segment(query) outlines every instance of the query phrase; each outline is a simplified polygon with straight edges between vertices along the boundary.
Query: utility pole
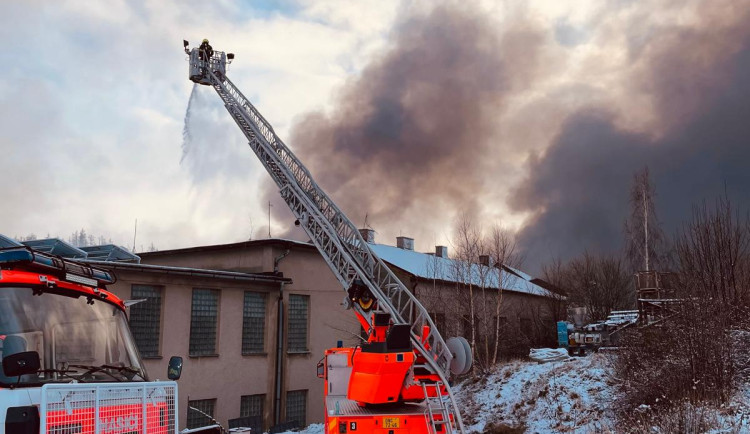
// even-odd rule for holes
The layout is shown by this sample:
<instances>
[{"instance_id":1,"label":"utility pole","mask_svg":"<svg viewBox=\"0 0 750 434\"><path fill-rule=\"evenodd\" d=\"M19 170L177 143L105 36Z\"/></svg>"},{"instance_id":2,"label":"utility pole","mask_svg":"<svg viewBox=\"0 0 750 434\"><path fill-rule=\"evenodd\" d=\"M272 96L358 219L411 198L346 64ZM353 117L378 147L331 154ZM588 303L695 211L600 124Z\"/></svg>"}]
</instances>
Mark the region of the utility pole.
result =
<instances>
[{"instance_id":1,"label":"utility pole","mask_svg":"<svg viewBox=\"0 0 750 434\"><path fill-rule=\"evenodd\" d=\"M135 253L136 248L136 244L137 226L137 217L135 220L134 236L132 252Z\"/></svg>"},{"instance_id":2,"label":"utility pole","mask_svg":"<svg viewBox=\"0 0 750 434\"><path fill-rule=\"evenodd\" d=\"M642 199L644 215L644 225L645 241L644 245L645 255L645 267L646 271L650 271L649 256L649 244L648 221L648 217L647 194L646 190L648 186L645 178L642 186Z\"/></svg>"}]
</instances>

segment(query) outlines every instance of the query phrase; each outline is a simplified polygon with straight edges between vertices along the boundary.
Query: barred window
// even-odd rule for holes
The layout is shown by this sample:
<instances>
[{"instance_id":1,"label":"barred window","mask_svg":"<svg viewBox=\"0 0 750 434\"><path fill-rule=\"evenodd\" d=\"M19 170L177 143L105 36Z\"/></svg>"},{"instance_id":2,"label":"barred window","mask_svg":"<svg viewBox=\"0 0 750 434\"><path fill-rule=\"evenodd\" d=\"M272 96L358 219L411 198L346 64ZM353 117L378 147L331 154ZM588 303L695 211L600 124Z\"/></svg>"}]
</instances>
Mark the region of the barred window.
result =
<instances>
[{"instance_id":1,"label":"barred window","mask_svg":"<svg viewBox=\"0 0 750 434\"><path fill-rule=\"evenodd\" d=\"M210 425L213 423L210 419L214 417L214 412L216 404L216 399L192 400L188 401L187 418L187 428L190 429L202 427ZM206 416L207 413L210 417Z\"/></svg>"},{"instance_id":2,"label":"barred window","mask_svg":"<svg viewBox=\"0 0 750 434\"><path fill-rule=\"evenodd\" d=\"M300 428L306 426L306 406L307 390L297 390L295 391L288 391L286 397L286 422L290 422L294 421L298 423Z\"/></svg>"},{"instance_id":3,"label":"barred window","mask_svg":"<svg viewBox=\"0 0 750 434\"><path fill-rule=\"evenodd\" d=\"M219 290L194 288L192 295L192 306L190 336L189 353L192 356L212 355L216 354L216 340L217 332L218 312Z\"/></svg>"},{"instance_id":4,"label":"barred window","mask_svg":"<svg viewBox=\"0 0 750 434\"><path fill-rule=\"evenodd\" d=\"M244 295L242 346L242 354L253 354L262 353L264 349L266 302L266 294L246 291Z\"/></svg>"},{"instance_id":5,"label":"barred window","mask_svg":"<svg viewBox=\"0 0 750 434\"><path fill-rule=\"evenodd\" d=\"M291 294L289 297L289 303L288 336L287 347L289 352L308 352L308 347L307 337L308 333L308 314L309 296L297 295Z\"/></svg>"},{"instance_id":6,"label":"barred window","mask_svg":"<svg viewBox=\"0 0 750 434\"><path fill-rule=\"evenodd\" d=\"M256 394L254 395L247 395L241 396L241 401L240 416L245 417L256 416L263 417L264 410L265 394Z\"/></svg>"},{"instance_id":7,"label":"barred window","mask_svg":"<svg viewBox=\"0 0 750 434\"><path fill-rule=\"evenodd\" d=\"M131 306L130 311L129 325L138 349L143 357L159 357L160 326L162 297L163 287L147 285L132 285L131 290L131 299L136 300L143 299L147 300Z\"/></svg>"}]
</instances>

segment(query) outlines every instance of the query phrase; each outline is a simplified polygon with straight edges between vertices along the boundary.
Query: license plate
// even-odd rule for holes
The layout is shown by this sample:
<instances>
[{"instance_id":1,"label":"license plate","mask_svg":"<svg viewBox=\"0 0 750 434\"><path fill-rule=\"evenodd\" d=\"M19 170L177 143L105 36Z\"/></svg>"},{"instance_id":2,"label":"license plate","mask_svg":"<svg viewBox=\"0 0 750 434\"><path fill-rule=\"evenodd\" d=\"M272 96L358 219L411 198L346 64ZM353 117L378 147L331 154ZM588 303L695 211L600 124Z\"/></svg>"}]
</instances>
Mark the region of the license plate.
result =
<instances>
[{"instance_id":1,"label":"license plate","mask_svg":"<svg viewBox=\"0 0 750 434\"><path fill-rule=\"evenodd\" d=\"M395 417L387 417L383 419L383 428L399 428L399 418Z\"/></svg>"}]
</instances>

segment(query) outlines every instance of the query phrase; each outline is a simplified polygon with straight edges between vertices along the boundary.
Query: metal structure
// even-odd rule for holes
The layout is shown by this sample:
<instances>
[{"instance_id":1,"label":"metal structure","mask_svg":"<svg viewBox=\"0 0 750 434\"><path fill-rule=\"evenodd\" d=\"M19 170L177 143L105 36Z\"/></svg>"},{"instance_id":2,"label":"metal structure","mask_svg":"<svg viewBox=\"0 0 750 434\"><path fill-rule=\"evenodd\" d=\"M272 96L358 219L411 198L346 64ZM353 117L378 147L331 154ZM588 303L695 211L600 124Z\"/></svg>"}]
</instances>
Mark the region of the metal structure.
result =
<instances>
[{"instance_id":1,"label":"metal structure","mask_svg":"<svg viewBox=\"0 0 750 434\"><path fill-rule=\"evenodd\" d=\"M251 148L279 188L281 196L297 219L296 223L306 232L344 289L363 284L376 300L372 311L390 314L394 325L409 324L411 333L411 340L416 353L424 359L424 365L417 366L437 375L447 390L446 412L451 415L459 431L464 432L460 413L448 381L453 356L425 308L378 256L374 254L356 227L314 180L309 171L277 135L271 125L226 75L226 59L232 60L235 56L217 51L207 60L197 47L190 50L185 40L185 50L190 56L190 79L196 83L212 86L224 103L225 107L248 140ZM347 299L348 306L354 309L373 327L370 317L363 308ZM451 432L451 424L445 424L443 432ZM422 336L428 328L428 336Z\"/></svg>"},{"instance_id":2,"label":"metal structure","mask_svg":"<svg viewBox=\"0 0 750 434\"><path fill-rule=\"evenodd\" d=\"M40 411L42 433L69 432L105 433L122 432L165 434L177 432L178 397L176 383L170 382L125 383L119 384L47 384L42 387ZM94 415L89 414L93 409Z\"/></svg>"},{"instance_id":3,"label":"metal structure","mask_svg":"<svg viewBox=\"0 0 750 434\"><path fill-rule=\"evenodd\" d=\"M649 271L642 271L635 274L635 279L637 295L637 302L639 317L639 324L644 325L651 324L674 314L676 306L681 302L678 293L677 295L678 282L676 273Z\"/></svg>"}]
</instances>

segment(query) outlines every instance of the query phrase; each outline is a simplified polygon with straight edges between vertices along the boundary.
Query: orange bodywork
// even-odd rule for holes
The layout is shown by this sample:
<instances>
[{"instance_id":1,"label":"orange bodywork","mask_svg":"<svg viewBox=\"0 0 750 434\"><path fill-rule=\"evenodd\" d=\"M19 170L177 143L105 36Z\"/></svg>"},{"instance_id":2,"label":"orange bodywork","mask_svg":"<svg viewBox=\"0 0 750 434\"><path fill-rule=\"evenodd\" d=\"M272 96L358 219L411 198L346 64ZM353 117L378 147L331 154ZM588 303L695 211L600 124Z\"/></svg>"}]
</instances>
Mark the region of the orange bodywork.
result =
<instances>
[{"instance_id":1,"label":"orange bodywork","mask_svg":"<svg viewBox=\"0 0 750 434\"><path fill-rule=\"evenodd\" d=\"M358 314L359 321L368 331L367 343L355 348L333 348L326 351L324 359L319 365L319 376L325 379L325 405L326 409L325 432L329 434L354 433L401 434L432 434L433 430L427 415L426 393L420 382L433 383L439 380L439 376L417 366L426 364L425 360L413 350L393 351L387 342L391 327L373 319L372 325ZM438 391L433 387L427 389L431 396ZM447 394L447 388L441 386L438 393ZM421 331L425 337L429 336L429 327ZM438 424L436 433L441 433L444 427ZM436 422L441 419L441 415L435 415ZM425 338L423 344L428 345Z\"/></svg>"},{"instance_id":2,"label":"orange bodywork","mask_svg":"<svg viewBox=\"0 0 750 434\"><path fill-rule=\"evenodd\" d=\"M353 367L347 395L348 399L367 404L377 404L397 402L400 398L402 388L409 371L412 367L416 356L413 352L403 353L368 353L358 350L354 352Z\"/></svg>"},{"instance_id":3,"label":"orange bodywork","mask_svg":"<svg viewBox=\"0 0 750 434\"><path fill-rule=\"evenodd\" d=\"M27 285L31 286L40 284L40 277L44 277L44 281L52 283L58 288L69 290L80 293L83 296L93 296L107 301L117 306L124 311L125 307L124 302L114 294L102 288L95 288L63 280L49 274L18 270L2 270L0 273L0 283Z\"/></svg>"},{"instance_id":4,"label":"orange bodywork","mask_svg":"<svg viewBox=\"0 0 750 434\"><path fill-rule=\"evenodd\" d=\"M346 416L331 416L326 418L326 434L357 433L392 434L430 434L431 430L424 414L411 414L410 415Z\"/></svg>"}]
</instances>

